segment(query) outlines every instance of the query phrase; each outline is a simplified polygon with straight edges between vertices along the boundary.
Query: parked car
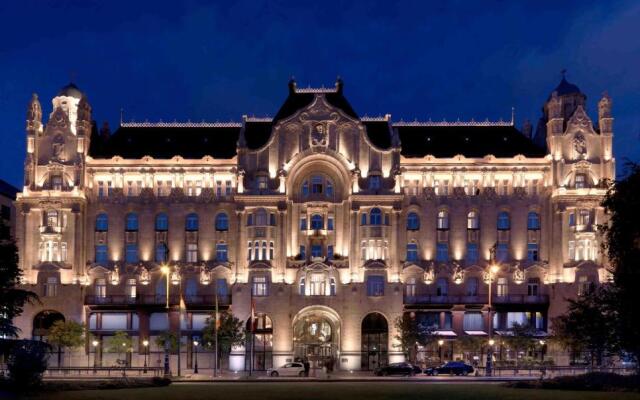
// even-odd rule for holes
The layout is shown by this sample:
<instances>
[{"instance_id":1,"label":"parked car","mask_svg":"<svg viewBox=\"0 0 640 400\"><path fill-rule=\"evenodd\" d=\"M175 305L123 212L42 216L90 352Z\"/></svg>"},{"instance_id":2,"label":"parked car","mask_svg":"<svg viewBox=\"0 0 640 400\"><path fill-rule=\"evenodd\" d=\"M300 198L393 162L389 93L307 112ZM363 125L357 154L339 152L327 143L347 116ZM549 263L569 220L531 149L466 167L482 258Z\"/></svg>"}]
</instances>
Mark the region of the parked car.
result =
<instances>
[{"instance_id":1,"label":"parked car","mask_svg":"<svg viewBox=\"0 0 640 400\"><path fill-rule=\"evenodd\" d=\"M272 377L285 376L296 376L305 377L305 369L303 363L299 362L291 362L277 368L272 368L267 370L267 375Z\"/></svg>"},{"instance_id":2,"label":"parked car","mask_svg":"<svg viewBox=\"0 0 640 400\"><path fill-rule=\"evenodd\" d=\"M460 375L465 375L465 376L474 372L473 366L457 361L450 361L438 367L425 368L424 373L433 376L441 374Z\"/></svg>"},{"instance_id":3,"label":"parked car","mask_svg":"<svg viewBox=\"0 0 640 400\"><path fill-rule=\"evenodd\" d=\"M398 363L393 363L386 366L376 368L375 372L374 370L375 375L380 376L399 375L412 376L416 374L420 374L422 371L420 367L411 364L407 362L402 362Z\"/></svg>"}]
</instances>

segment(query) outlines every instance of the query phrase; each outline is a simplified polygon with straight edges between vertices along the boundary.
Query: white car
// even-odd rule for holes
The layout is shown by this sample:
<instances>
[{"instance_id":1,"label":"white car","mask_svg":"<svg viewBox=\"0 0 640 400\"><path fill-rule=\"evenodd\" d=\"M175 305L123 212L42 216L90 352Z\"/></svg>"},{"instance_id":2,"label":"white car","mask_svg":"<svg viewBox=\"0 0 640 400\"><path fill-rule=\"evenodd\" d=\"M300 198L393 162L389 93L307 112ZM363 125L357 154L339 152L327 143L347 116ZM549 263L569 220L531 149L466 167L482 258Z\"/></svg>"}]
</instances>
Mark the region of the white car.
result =
<instances>
[{"instance_id":1,"label":"white car","mask_svg":"<svg viewBox=\"0 0 640 400\"><path fill-rule=\"evenodd\" d=\"M272 368L267 370L267 375L272 377L285 376L294 376L305 377L305 369L303 363L297 362L291 362L277 368Z\"/></svg>"}]
</instances>

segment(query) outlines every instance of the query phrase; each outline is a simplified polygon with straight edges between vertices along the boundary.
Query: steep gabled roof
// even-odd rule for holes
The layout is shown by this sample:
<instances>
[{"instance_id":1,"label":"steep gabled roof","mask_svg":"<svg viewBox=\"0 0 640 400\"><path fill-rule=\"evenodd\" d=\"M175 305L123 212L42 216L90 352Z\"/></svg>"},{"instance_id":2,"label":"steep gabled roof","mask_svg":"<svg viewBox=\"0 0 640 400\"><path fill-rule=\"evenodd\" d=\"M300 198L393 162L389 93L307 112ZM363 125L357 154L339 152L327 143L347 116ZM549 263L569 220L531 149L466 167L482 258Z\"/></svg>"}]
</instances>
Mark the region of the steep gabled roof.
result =
<instances>
[{"instance_id":1,"label":"steep gabled roof","mask_svg":"<svg viewBox=\"0 0 640 400\"><path fill-rule=\"evenodd\" d=\"M546 154L545 150L536 145L511 125L481 126L466 125L432 126L426 125L394 124L394 128L398 130L402 146L401 154L406 157L423 157L427 155L442 158L448 158L459 154L471 158L480 158L490 154L496 157L511 157L521 154L528 157L541 157Z\"/></svg>"}]
</instances>

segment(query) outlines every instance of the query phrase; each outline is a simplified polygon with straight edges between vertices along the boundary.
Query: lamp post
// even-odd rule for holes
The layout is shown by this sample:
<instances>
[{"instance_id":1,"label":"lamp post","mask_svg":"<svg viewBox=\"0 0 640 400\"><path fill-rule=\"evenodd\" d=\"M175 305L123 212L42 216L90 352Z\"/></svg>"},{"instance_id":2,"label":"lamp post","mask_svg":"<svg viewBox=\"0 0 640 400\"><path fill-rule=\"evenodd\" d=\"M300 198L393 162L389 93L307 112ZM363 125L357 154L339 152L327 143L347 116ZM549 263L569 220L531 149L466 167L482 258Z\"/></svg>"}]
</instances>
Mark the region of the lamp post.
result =
<instances>
[{"instance_id":1,"label":"lamp post","mask_svg":"<svg viewBox=\"0 0 640 400\"><path fill-rule=\"evenodd\" d=\"M98 359L97 354L98 356L97 350L98 344L99 346L99 341L94 339L92 342L92 344L94 351L94 361L93 365L94 373L96 373L97 363Z\"/></svg>"},{"instance_id":2,"label":"lamp post","mask_svg":"<svg viewBox=\"0 0 640 400\"><path fill-rule=\"evenodd\" d=\"M197 357L198 353L198 348L199 342L196 340L193 341L195 355L194 366L194 374L198 374L198 361Z\"/></svg>"},{"instance_id":3,"label":"lamp post","mask_svg":"<svg viewBox=\"0 0 640 400\"><path fill-rule=\"evenodd\" d=\"M495 254L497 246L497 242L490 251L490 264L488 270L488 302L489 324L488 330L489 340L489 348L487 352L486 369L486 376L492 376L493 360L493 344L494 342L492 338L493 328L493 321L492 298L492 286L493 276L498 272L500 268L495 262Z\"/></svg>"},{"instance_id":4,"label":"lamp post","mask_svg":"<svg viewBox=\"0 0 640 400\"><path fill-rule=\"evenodd\" d=\"M444 340L440 339L439 341L438 339L439 355L439 360L441 364L442 362L442 347L444 343Z\"/></svg>"},{"instance_id":5,"label":"lamp post","mask_svg":"<svg viewBox=\"0 0 640 400\"><path fill-rule=\"evenodd\" d=\"M166 336L164 346L164 376L166 377L170 376L169 348L169 338ZM165 275L166 283L166 308L168 314L169 308L169 279L170 269L165 263L161 267L161 272ZM166 254L168 251L165 244L165 260L166 258Z\"/></svg>"},{"instance_id":6,"label":"lamp post","mask_svg":"<svg viewBox=\"0 0 640 400\"><path fill-rule=\"evenodd\" d=\"M148 364L147 365L148 349L149 341L147 340L143 340L142 345L143 343L144 351L144 360L143 373L147 374L147 370Z\"/></svg>"},{"instance_id":7,"label":"lamp post","mask_svg":"<svg viewBox=\"0 0 640 400\"><path fill-rule=\"evenodd\" d=\"M545 340L539 340L539 343L541 347L540 352L541 362L544 362L544 354L545 344L546 344Z\"/></svg>"}]
</instances>

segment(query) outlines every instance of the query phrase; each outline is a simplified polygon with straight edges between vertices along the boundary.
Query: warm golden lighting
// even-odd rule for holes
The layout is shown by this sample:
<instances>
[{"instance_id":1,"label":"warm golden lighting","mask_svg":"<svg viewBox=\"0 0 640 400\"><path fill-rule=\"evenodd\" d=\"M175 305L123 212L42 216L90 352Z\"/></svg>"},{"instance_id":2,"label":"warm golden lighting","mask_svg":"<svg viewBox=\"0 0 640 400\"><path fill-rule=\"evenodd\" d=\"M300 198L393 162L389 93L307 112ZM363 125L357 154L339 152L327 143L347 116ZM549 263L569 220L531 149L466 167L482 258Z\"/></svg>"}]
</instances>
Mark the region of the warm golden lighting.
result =
<instances>
[{"instance_id":1,"label":"warm golden lighting","mask_svg":"<svg viewBox=\"0 0 640 400\"><path fill-rule=\"evenodd\" d=\"M99 344L100 343L96 340L93 340L92 343L93 347L97 347Z\"/></svg>"},{"instance_id":2,"label":"warm golden lighting","mask_svg":"<svg viewBox=\"0 0 640 400\"><path fill-rule=\"evenodd\" d=\"M490 346L493 346L495 343L496 342L492 339L490 339L488 343L489 343Z\"/></svg>"},{"instance_id":3,"label":"warm golden lighting","mask_svg":"<svg viewBox=\"0 0 640 400\"><path fill-rule=\"evenodd\" d=\"M166 265L162 265L160 269L162 273L166 275L170 272L170 268Z\"/></svg>"},{"instance_id":4,"label":"warm golden lighting","mask_svg":"<svg viewBox=\"0 0 640 400\"><path fill-rule=\"evenodd\" d=\"M444 344L444 340L440 339L442 340L438 340L438 345L441 346Z\"/></svg>"},{"instance_id":5,"label":"warm golden lighting","mask_svg":"<svg viewBox=\"0 0 640 400\"><path fill-rule=\"evenodd\" d=\"M490 267L490 269L491 273L495 274L495 273L499 272L500 268L498 265L494 264L493 263Z\"/></svg>"},{"instance_id":6,"label":"warm golden lighting","mask_svg":"<svg viewBox=\"0 0 640 400\"><path fill-rule=\"evenodd\" d=\"M147 347L149 345L149 341L148 340L144 340L142 343L144 347Z\"/></svg>"}]
</instances>

